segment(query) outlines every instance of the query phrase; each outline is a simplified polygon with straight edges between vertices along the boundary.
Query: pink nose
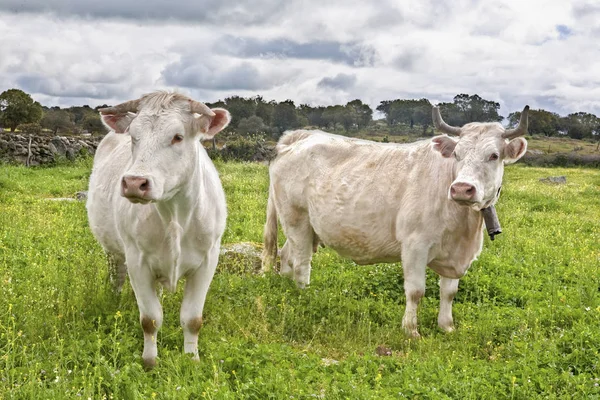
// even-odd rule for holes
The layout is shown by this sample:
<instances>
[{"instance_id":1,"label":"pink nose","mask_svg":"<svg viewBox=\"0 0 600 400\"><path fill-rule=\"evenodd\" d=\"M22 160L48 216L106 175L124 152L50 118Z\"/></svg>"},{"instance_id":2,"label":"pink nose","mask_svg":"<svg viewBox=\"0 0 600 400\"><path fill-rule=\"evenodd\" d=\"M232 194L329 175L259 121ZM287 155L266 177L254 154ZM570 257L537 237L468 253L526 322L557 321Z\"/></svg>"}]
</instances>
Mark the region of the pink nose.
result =
<instances>
[{"instance_id":1,"label":"pink nose","mask_svg":"<svg viewBox=\"0 0 600 400\"><path fill-rule=\"evenodd\" d=\"M135 176L127 176L122 178L122 196L129 198L143 198L147 197L150 192L150 184L147 178Z\"/></svg>"},{"instance_id":2,"label":"pink nose","mask_svg":"<svg viewBox=\"0 0 600 400\"><path fill-rule=\"evenodd\" d=\"M476 194L476 189L473 185L466 183L459 182L452 185L450 190L451 198L457 201L473 201Z\"/></svg>"}]
</instances>

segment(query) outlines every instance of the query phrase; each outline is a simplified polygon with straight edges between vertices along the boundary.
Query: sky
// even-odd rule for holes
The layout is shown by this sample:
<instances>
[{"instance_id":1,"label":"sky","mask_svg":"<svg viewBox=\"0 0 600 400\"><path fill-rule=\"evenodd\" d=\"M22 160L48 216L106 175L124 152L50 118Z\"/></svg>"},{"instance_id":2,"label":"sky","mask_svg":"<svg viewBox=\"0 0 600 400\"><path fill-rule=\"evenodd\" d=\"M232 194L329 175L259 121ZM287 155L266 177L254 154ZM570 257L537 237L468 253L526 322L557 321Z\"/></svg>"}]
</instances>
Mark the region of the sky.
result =
<instances>
[{"instance_id":1,"label":"sky","mask_svg":"<svg viewBox=\"0 0 600 400\"><path fill-rule=\"evenodd\" d=\"M500 102L502 116L521 109L526 104L565 115L579 110L600 115L600 0L404 0L398 1L306 0L182 1L160 0L0 0L0 92L12 88L21 89L45 106L56 106L116 104L156 90L176 90L200 101L211 102L233 95L256 96L278 101L292 99L297 104L323 105L342 104L357 98L374 108L383 100L427 97L432 103L449 102L458 93L477 94L486 99Z\"/></svg>"}]
</instances>

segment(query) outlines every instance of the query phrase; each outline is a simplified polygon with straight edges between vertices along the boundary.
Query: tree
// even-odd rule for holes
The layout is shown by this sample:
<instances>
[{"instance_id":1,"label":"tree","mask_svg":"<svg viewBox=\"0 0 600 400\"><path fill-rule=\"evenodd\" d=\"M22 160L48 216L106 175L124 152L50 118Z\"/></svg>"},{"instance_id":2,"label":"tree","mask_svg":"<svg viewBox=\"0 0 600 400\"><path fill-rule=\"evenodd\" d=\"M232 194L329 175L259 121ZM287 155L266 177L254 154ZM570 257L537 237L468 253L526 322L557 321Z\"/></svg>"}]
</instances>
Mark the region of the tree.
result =
<instances>
[{"instance_id":1,"label":"tree","mask_svg":"<svg viewBox=\"0 0 600 400\"><path fill-rule=\"evenodd\" d=\"M594 114L583 112L576 112L562 118L561 121L562 128L566 131L568 136L575 139L580 139L593 137L600 134L600 120Z\"/></svg>"},{"instance_id":2,"label":"tree","mask_svg":"<svg viewBox=\"0 0 600 400\"><path fill-rule=\"evenodd\" d=\"M52 108L45 113L40 123L43 128L49 129L56 135L59 130L65 131L67 130L71 130L74 128L73 117L68 111L55 108Z\"/></svg>"},{"instance_id":3,"label":"tree","mask_svg":"<svg viewBox=\"0 0 600 400\"><path fill-rule=\"evenodd\" d=\"M238 125L238 131L243 134L254 134L264 132L266 127L261 117L255 116L250 117L241 119Z\"/></svg>"},{"instance_id":4,"label":"tree","mask_svg":"<svg viewBox=\"0 0 600 400\"><path fill-rule=\"evenodd\" d=\"M541 109L537 110L529 110L528 123L528 132L531 134L542 134L546 136L556 136L561 128L561 122L560 117L558 114ZM521 116L521 111L510 113L508 117L510 127L513 128L517 126Z\"/></svg>"},{"instance_id":5,"label":"tree","mask_svg":"<svg viewBox=\"0 0 600 400\"><path fill-rule=\"evenodd\" d=\"M273 118L274 109L276 105L275 101L265 102L261 96L256 96L255 99L256 104L255 115L261 118L266 125L271 125Z\"/></svg>"},{"instance_id":6,"label":"tree","mask_svg":"<svg viewBox=\"0 0 600 400\"><path fill-rule=\"evenodd\" d=\"M347 103L346 106L351 112L355 120L355 123L359 129L367 127L372 121L372 116L373 112L369 105L364 104L361 100L357 99Z\"/></svg>"},{"instance_id":7,"label":"tree","mask_svg":"<svg viewBox=\"0 0 600 400\"><path fill-rule=\"evenodd\" d=\"M87 131L91 133L101 133L106 132L106 128L102 123L100 117L97 112L92 114L88 114L84 119L81 124L82 128Z\"/></svg>"},{"instance_id":8,"label":"tree","mask_svg":"<svg viewBox=\"0 0 600 400\"><path fill-rule=\"evenodd\" d=\"M255 115L256 105L255 100L251 98L245 98L238 96L233 96L225 99L225 108L229 111L232 116L231 124L233 128L237 127L241 119L250 117Z\"/></svg>"},{"instance_id":9,"label":"tree","mask_svg":"<svg viewBox=\"0 0 600 400\"><path fill-rule=\"evenodd\" d=\"M28 123L38 123L41 119L43 114L43 110L41 105L33 100L30 95L18 89L9 89L0 94L0 125L5 126L10 128L11 132L14 132L18 125Z\"/></svg>"},{"instance_id":10,"label":"tree","mask_svg":"<svg viewBox=\"0 0 600 400\"><path fill-rule=\"evenodd\" d=\"M460 126L470 122L500 122L504 118L497 113L500 107L499 103L483 99L478 95L459 94L455 96L452 103L442 103L439 105L440 111L444 119L449 125Z\"/></svg>"},{"instance_id":11,"label":"tree","mask_svg":"<svg viewBox=\"0 0 600 400\"><path fill-rule=\"evenodd\" d=\"M389 126L400 124L404 124L409 125L411 129L416 125L421 125L425 133L426 128L432 124L431 113L432 106L428 99L423 98L419 100L409 99L398 99L390 101L388 100L381 102L377 109L385 114Z\"/></svg>"},{"instance_id":12,"label":"tree","mask_svg":"<svg viewBox=\"0 0 600 400\"><path fill-rule=\"evenodd\" d=\"M287 100L277 104L274 109L273 118L273 126L277 128L280 133L288 129L292 129L297 127L298 123L296 109L294 102L291 100Z\"/></svg>"},{"instance_id":13,"label":"tree","mask_svg":"<svg viewBox=\"0 0 600 400\"><path fill-rule=\"evenodd\" d=\"M323 114L326 108L322 106L314 107L307 104L301 104L299 108L298 113L306 119L307 123L306 125L316 126L318 127L325 128L327 124L323 118Z\"/></svg>"}]
</instances>

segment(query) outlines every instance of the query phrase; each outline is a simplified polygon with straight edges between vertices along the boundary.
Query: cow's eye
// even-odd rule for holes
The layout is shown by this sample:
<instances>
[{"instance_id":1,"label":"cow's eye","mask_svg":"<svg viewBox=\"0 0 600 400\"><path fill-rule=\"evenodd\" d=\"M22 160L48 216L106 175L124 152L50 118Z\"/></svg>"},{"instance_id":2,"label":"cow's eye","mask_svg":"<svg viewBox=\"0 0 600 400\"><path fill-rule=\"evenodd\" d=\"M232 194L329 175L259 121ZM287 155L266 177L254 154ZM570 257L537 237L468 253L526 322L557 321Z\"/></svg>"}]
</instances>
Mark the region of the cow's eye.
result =
<instances>
[{"instance_id":1,"label":"cow's eye","mask_svg":"<svg viewBox=\"0 0 600 400\"><path fill-rule=\"evenodd\" d=\"M458 161L462 160L461 159L457 153L456 152L455 150L453 153L453 154L456 160Z\"/></svg>"},{"instance_id":2,"label":"cow's eye","mask_svg":"<svg viewBox=\"0 0 600 400\"><path fill-rule=\"evenodd\" d=\"M183 140L183 136L180 134L176 134L173 138L171 142L171 144L174 144L179 143Z\"/></svg>"},{"instance_id":3,"label":"cow's eye","mask_svg":"<svg viewBox=\"0 0 600 400\"><path fill-rule=\"evenodd\" d=\"M489 159L490 161L494 161L499 159L499 154L495 153L494 153L490 155Z\"/></svg>"}]
</instances>

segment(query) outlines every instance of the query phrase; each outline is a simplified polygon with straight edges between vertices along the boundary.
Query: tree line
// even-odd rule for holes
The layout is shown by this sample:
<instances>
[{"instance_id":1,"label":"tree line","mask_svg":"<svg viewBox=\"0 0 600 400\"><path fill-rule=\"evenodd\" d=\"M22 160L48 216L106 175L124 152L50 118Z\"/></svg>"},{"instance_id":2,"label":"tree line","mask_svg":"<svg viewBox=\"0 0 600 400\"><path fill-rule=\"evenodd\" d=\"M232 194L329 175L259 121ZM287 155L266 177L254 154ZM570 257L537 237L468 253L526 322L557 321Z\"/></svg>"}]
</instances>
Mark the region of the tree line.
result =
<instances>
[{"instance_id":1,"label":"tree line","mask_svg":"<svg viewBox=\"0 0 600 400\"><path fill-rule=\"evenodd\" d=\"M431 114L432 105L428 99L405 99L383 100L376 108L384 118L380 120L373 120L373 109L358 98L343 105L313 106L306 104L296 105L293 100L277 101L267 101L261 96L248 97L232 96L213 103L206 103L211 107L225 107L232 114L231 130L241 134L254 134L265 133L276 139L285 130L309 126L349 134L383 126L388 128L391 135L412 132L424 135L433 134ZM64 108L43 106L33 100L30 95L18 89L9 89L0 94L0 126L14 131L18 129L25 132L38 133L44 129L55 134L62 132L77 132L104 133L105 129L101 123L97 109L108 105L92 108L87 105ZM575 139L600 138L600 119L591 113L577 112L564 116L542 109L529 111L529 133L549 136L566 135ZM451 102L439 104L441 113L446 122L457 127L470 122L500 122L505 118L499 114L500 103L484 99L479 95L457 94ZM512 112L507 117L509 126L517 126L521 112Z\"/></svg>"}]
</instances>

